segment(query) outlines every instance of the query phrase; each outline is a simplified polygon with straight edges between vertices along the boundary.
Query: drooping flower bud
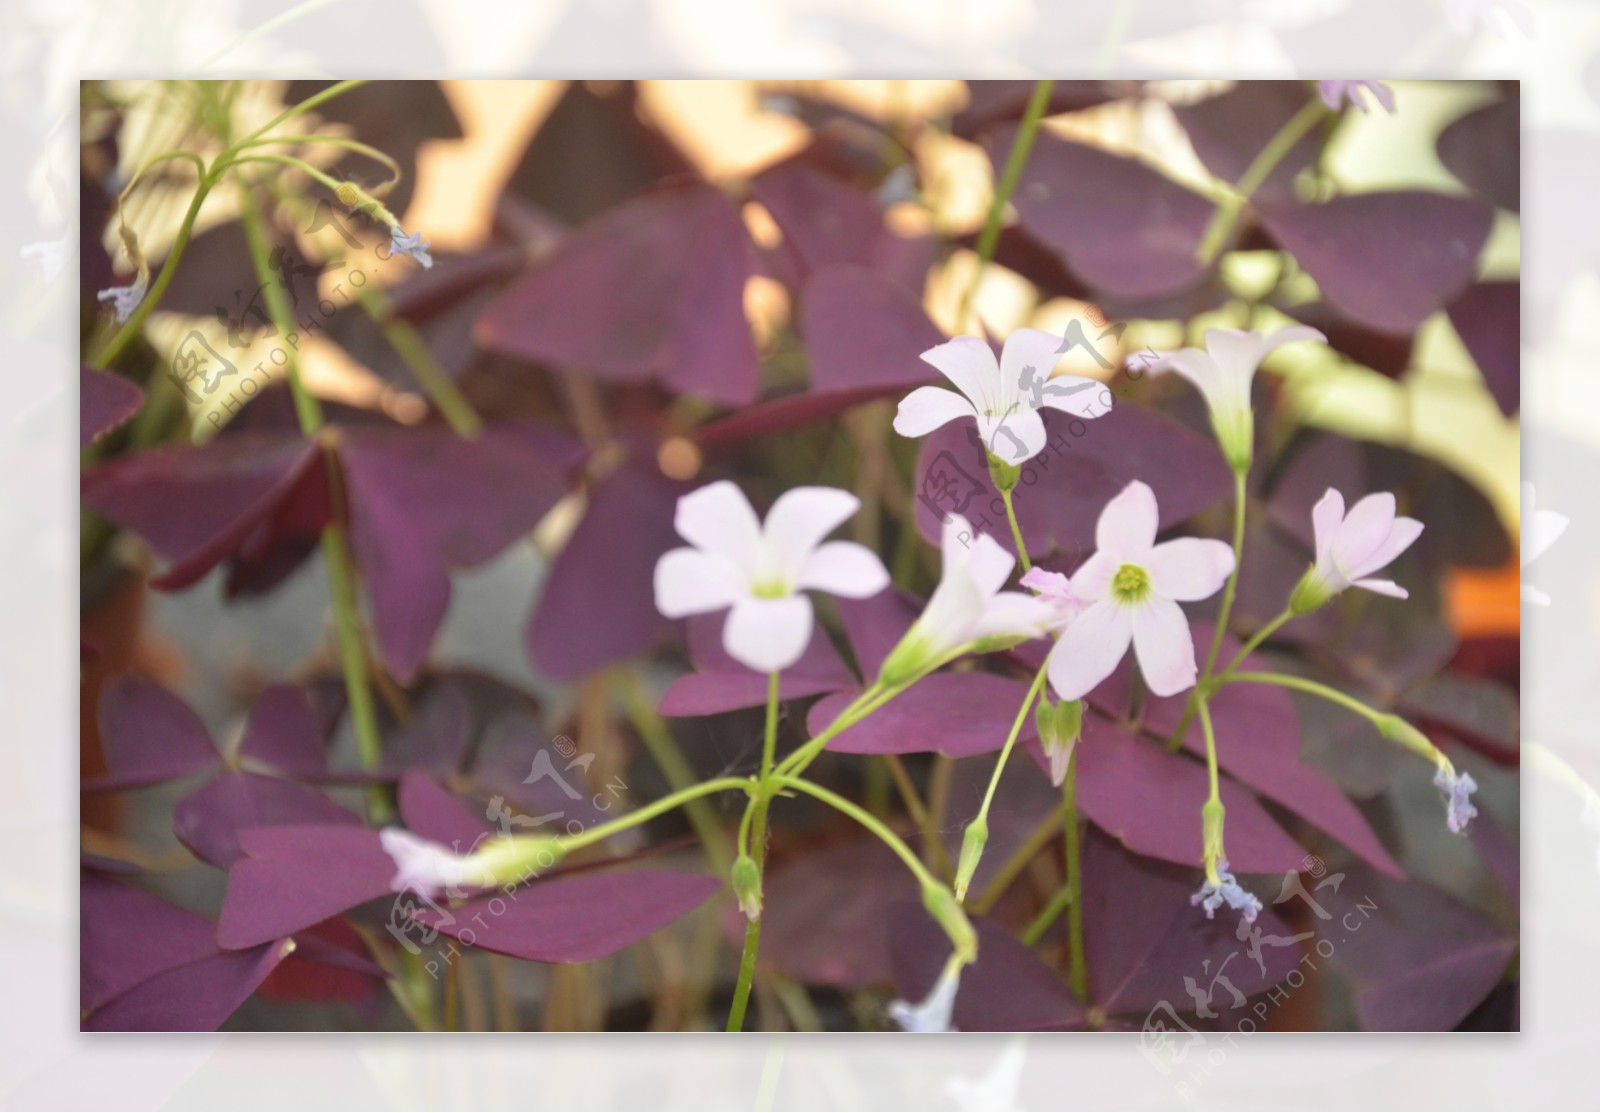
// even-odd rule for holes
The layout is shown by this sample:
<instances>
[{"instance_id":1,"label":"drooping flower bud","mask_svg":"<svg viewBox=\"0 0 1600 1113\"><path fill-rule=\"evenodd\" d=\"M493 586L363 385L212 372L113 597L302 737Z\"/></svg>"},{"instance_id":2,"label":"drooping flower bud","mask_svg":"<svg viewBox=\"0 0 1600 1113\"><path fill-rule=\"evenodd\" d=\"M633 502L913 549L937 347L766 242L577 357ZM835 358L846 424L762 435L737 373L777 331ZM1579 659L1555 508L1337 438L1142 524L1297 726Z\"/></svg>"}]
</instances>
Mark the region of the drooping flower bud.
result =
<instances>
[{"instance_id":1,"label":"drooping flower bud","mask_svg":"<svg viewBox=\"0 0 1600 1113\"><path fill-rule=\"evenodd\" d=\"M732 866L730 881L742 912L748 921L753 922L759 920L763 905L760 869L751 857L742 853Z\"/></svg>"}]
</instances>

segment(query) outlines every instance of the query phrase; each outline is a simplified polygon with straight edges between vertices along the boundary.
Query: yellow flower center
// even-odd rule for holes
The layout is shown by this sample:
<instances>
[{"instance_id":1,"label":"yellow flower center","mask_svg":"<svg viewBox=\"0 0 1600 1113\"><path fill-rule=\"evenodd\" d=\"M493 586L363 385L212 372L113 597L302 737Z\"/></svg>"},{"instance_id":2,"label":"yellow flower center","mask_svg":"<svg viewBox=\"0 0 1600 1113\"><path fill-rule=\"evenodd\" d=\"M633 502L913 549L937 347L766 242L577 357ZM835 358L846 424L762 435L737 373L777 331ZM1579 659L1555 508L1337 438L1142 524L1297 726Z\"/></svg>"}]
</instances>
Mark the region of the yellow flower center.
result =
<instances>
[{"instance_id":1,"label":"yellow flower center","mask_svg":"<svg viewBox=\"0 0 1600 1113\"><path fill-rule=\"evenodd\" d=\"M1112 577L1110 592L1117 601L1126 604L1136 604L1145 600L1150 592L1150 578L1145 568L1132 564L1123 564Z\"/></svg>"}]
</instances>

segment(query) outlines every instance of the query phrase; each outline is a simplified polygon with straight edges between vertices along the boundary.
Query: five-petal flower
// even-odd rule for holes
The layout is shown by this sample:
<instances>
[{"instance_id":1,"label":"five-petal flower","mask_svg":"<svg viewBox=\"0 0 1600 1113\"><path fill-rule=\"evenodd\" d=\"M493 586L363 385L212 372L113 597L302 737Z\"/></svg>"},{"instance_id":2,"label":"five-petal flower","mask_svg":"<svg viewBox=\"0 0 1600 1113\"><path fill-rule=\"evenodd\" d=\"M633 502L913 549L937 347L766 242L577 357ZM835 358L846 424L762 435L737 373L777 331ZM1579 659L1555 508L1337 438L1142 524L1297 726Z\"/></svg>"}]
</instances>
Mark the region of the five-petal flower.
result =
<instances>
[{"instance_id":1,"label":"five-petal flower","mask_svg":"<svg viewBox=\"0 0 1600 1113\"><path fill-rule=\"evenodd\" d=\"M1106 505L1096 527L1097 550L1071 578L1073 592L1090 605L1068 625L1049 656L1049 682L1062 699L1080 699L1111 673L1132 644L1151 693L1167 697L1194 685L1198 671L1188 622L1178 602L1205 599L1220 589L1234 569L1234 551L1222 541L1184 537L1157 545L1158 509L1153 491L1136 479Z\"/></svg>"},{"instance_id":2,"label":"five-petal flower","mask_svg":"<svg viewBox=\"0 0 1600 1113\"><path fill-rule=\"evenodd\" d=\"M1217 862L1217 878L1214 882L1208 878L1191 897L1191 904L1202 907L1208 919L1213 919L1216 911L1224 903L1240 913L1246 923L1254 923L1262 908L1261 901L1242 887L1229 869L1227 859Z\"/></svg>"},{"instance_id":3,"label":"five-petal flower","mask_svg":"<svg viewBox=\"0 0 1600 1113\"><path fill-rule=\"evenodd\" d=\"M407 233L398 224L391 227L391 256L400 254L409 255L424 268L432 268L432 259L429 250L430 242L423 239L420 233Z\"/></svg>"},{"instance_id":4,"label":"five-petal flower","mask_svg":"<svg viewBox=\"0 0 1600 1113\"><path fill-rule=\"evenodd\" d=\"M1370 578L1410 547L1423 530L1423 523L1407 517L1397 517L1395 496L1387 492L1369 494L1358 502L1346 516L1344 499L1337 490L1330 488L1312 509L1316 556L1316 562L1295 588L1290 607L1298 614L1307 613L1351 586L1402 599L1409 597L1407 590L1390 581Z\"/></svg>"},{"instance_id":5,"label":"five-petal flower","mask_svg":"<svg viewBox=\"0 0 1600 1113\"><path fill-rule=\"evenodd\" d=\"M777 498L763 525L739 487L723 479L683 496L678 503L674 527L691 546L667 551L655 566L654 587L657 609L670 619L731 608L723 632L724 649L739 662L760 672L779 671L797 662L811 637L813 606L804 592L812 588L851 598L868 598L888 587L889 575L876 555L858 543L822 539L859 508L859 501L846 491L823 487L796 487Z\"/></svg>"},{"instance_id":6,"label":"five-petal flower","mask_svg":"<svg viewBox=\"0 0 1600 1113\"><path fill-rule=\"evenodd\" d=\"M905 437L920 437L956 419L975 418L980 436L989 453L1008 465L1018 465L1042 451L1047 439L1040 408L1048 407L1089 420L1110 411L1110 394L1098 380L1074 376L1051 376L1051 371L1067 349L1061 338L1041 330L1023 327L1010 334L997 361L990 346L979 337L960 336L922 353L921 358L936 367L960 392L932 386L920 387L901 401L894 423L895 430Z\"/></svg>"},{"instance_id":7,"label":"five-petal flower","mask_svg":"<svg viewBox=\"0 0 1600 1113\"><path fill-rule=\"evenodd\" d=\"M1272 352L1283 345L1302 340L1326 340L1323 334L1314 328L1298 325L1285 327L1265 336L1256 332L1217 328L1205 332L1205 348L1185 348L1169 352L1150 364L1147 370L1156 375L1171 369L1193 383L1204 395L1216 435L1230 466L1239 472L1248 468L1253 452L1254 425L1251 404L1251 384L1260 363Z\"/></svg>"}]
</instances>

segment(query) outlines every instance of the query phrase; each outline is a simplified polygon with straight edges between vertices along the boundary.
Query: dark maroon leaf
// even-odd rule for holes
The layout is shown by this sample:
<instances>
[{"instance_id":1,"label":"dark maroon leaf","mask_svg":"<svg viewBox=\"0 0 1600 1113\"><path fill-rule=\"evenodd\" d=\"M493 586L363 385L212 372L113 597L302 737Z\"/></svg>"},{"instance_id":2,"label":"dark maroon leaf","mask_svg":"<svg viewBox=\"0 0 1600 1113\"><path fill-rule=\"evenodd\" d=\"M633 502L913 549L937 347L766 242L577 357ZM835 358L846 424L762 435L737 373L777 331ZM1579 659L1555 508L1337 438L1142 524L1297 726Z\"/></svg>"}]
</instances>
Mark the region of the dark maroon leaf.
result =
<instances>
[{"instance_id":1,"label":"dark maroon leaf","mask_svg":"<svg viewBox=\"0 0 1600 1113\"><path fill-rule=\"evenodd\" d=\"M443 616L450 596L449 569L475 566L492 558L518 537L528 533L567 491L566 466L572 452L567 435L518 425L489 428L474 440L465 440L443 425L413 429L387 428L347 431L341 435L338 453L349 495L352 550L365 579L376 631L388 665L403 682L416 677Z\"/></svg>"},{"instance_id":2,"label":"dark maroon leaf","mask_svg":"<svg viewBox=\"0 0 1600 1113\"><path fill-rule=\"evenodd\" d=\"M1351 195L1316 204L1262 203L1256 207L1267 230L1317 282L1324 298L1342 313L1374 329L1410 335L1429 316L1446 305L1475 278L1480 253L1491 229L1493 211L1476 201L1423 191L1395 191Z\"/></svg>"},{"instance_id":3,"label":"dark maroon leaf","mask_svg":"<svg viewBox=\"0 0 1600 1113\"><path fill-rule=\"evenodd\" d=\"M1215 208L1211 203L1141 162L1043 132L1039 135L1013 199L1022 225L1029 234L1062 254L1068 267L1097 290L1134 299L1178 292L1195 284L1206 269L1194 257ZM993 163L1001 167L1011 147L1015 129L1007 126L986 133L984 144Z\"/></svg>"},{"instance_id":4,"label":"dark maroon leaf","mask_svg":"<svg viewBox=\"0 0 1600 1113\"><path fill-rule=\"evenodd\" d=\"M1209 920L1189 899L1201 881L1198 872L1131 855L1105 837L1091 830L1083 851L1084 931L1091 998L1104 1012L1144 1015L1166 1002L1177 1012L1194 1013L1201 1003L1218 1012L1234 1005L1234 998L1216 978L1225 977L1245 998L1274 986L1299 964L1301 951L1290 929L1271 904L1280 880L1258 890L1266 905L1241 936L1241 918L1225 909ZM1248 952L1252 929L1259 934L1259 960ZM1188 985L1191 979L1199 993L1198 1002ZM1230 807L1228 816L1231 839L1233 814Z\"/></svg>"},{"instance_id":5,"label":"dark maroon leaf","mask_svg":"<svg viewBox=\"0 0 1600 1113\"><path fill-rule=\"evenodd\" d=\"M1021 80L969 80L967 84L968 103L951 121L952 134L964 139L971 139L982 129L994 123L1021 119L1035 87L1036 82ZM1054 81L1046 105L1046 115L1057 115L1091 107L1117 99L1117 92L1108 81Z\"/></svg>"},{"instance_id":6,"label":"dark maroon leaf","mask_svg":"<svg viewBox=\"0 0 1600 1113\"><path fill-rule=\"evenodd\" d=\"M1279 307L1289 316L1324 333L1329 346L1359 364L1392 378L1398 378L1410 367L1413 348L1413 338L1368 328L1340 314L1323 301Z\"/></svg>"},{"instance_id":7,"label":"dark maroon leaf","mask_svg":"<svg viewBox=\"0 0 1600 1113\"><path fill-rule=\"evenodd\" d=\"M398 792L399 810L407 828L424 838L455 849L459 853L470 853L491 829L482 816L471 809L433 777L424 772L408 772L401 779Z\"/></svg>"},{"instance_id":8,"label":"dark maroon leaf","mask_svg":"<svg viewBox=\"0 0 1600 1113\"><path fill-rule=\"evenodd\" d=\"M655 563L663 553L681 543L673 524L677 498L691 489L644 467L624 466L592 488L586 513L553 563L530 619L525 641L533 667L556 679L573 679L650 649L666 625L655 610L653 580Z\"/></svg>"},{"instance_id":9,"label":"dark maroon leaf","mask_svg":"<svg viewBox=\"0 0 1600 1113\"><path fill-rule=\"evenodd\" d=\"M1448 306L1450 320L1478 367L1486 385L1502 412L1508 417L1516 413L1520 406L1521 346L1520 282L1483 282L1469 288Z\"/></svg>"},{"instance_id":10,"label":"dark maroon leaf","mask_svg":"<svg viewBox=\"0 0 1600 1113\"><path fill-rule=\"evenodd\" d=\"M385 766L396 776L408 770L424 770L447 778L464 769L472 739L473 715L468 696L452 678L431 687L425 696L413 706L410 719L384 739Z\"/></svg>"},{"instance_id":11,"label":"dark maroon leaf","mask_svg":"<svg viewBox=\"0 0 1600 1113\"><path fill-rule=\"evenodd\" d=\"M99 710L99 727L108 773L105 777L86 779L84 788L135 788L177 779L217 768L221 759L202 720L179 698L155 683L134 677L119 677L109 681L102 692Z\"/></svg>"},{"instance_id":12,"label":"dark maroon leaf","mask_svg":"<svg viewBox=\"0 0 1600 1113\"><path fill-rule=\"evenodd\" d=\"M832 751L848 753L912 753L937 752L956 758L994 752L1002 747L1029 688L1025 682L981 672L947 672L927 677L857 724L840 733L828 745ZM813 735L830 725L856 693L842 692L818 702L807 719ZM1035 737L1032 714L1027 715L1019 738L1025 741Z\"/></svg>"},{"instance_id":13,"label":"dark maroon leaf","mask_svg":"<svg viewBox=\"0 0 1600 1113\"><path fill-rule=\"evenodd\" d=\"M226 869L241 857L240 832L252 828L345 824L360 825L362 819L315 788L295 782L256 774L225 770L173 806L173 829L179 840L204 861Z\"/></svg>"},{"instance_id":14,"label":"dark maroon leaf","mask_svg":"<svg viewBox=\"0 0 1600 1113\"><path fill-rule=\"evenodd\" d=\"M1517 212L1520 208L1521 165L1520 154L1520 98L1509 98L1461 116L1440 133L1436 149L1441 162L1480 198L1498 207Z\"/></svg>"},{"instance_id":15,"label":"dark maroon leaf","mask_svg":"<svg viewBox=\"0 0 1600 1113\"><path fill-rule=\"evenodd\" d=\"M165 971L110 1001L83 1020L81 1030L129 1032L215 1031L237 1010L293 949L293 941L287 939L236 952L219 951L204 959Z\"/></svg>"},{"instance_id":16,"label":"dark maroon leaf","mask_svg":"<svg viewBox=\"0 0 1600 1113\"><path fill-rule=\"evenodd\" d=\"M838 599L840 619L861 675L869 680L877 676L885 659L908 631L923 609L923 603L903 591L892 589L866 599Z\"/></svg>"},{"instance_id":17,"label":"dark maroon leaf","mask_svg":"<svg viewBox=\"0 0 1600 1113\"><path fill-rule=\"evenodd\" d=\"M475 793L489 798L482 815L514 833L538 832L548 824L594 826L612 817L614 793L607 788L596 791L585 789L585 775L594 753L578 753L570 739L552 738L529 713L519 711L503 715L489 726L468 774ZM506 819L495 813L503 809Z\"/></svg>"},{"instance_id":18,"label":"dark maroon leaf","mask_svg":"<svg viewBox=\"0 0 1600 1113\"><path fill-rule=\"evenodd\" d=\"M357 824L329 826L269 827L240 831L239 841L247 856L232 863L217 930L217 943L230 950L246 948L289 935L369 901L391 894L390 882L396 871L394 862L380 844L378 832Z\"/></svg>"},{"instance_id":19,"label":"dark maroon leaf","mask_svg":"<svg viewBox=\"0 0 1600 1113\"><path fill-rule=\"evenodd\" d=\"M447 935L495 952L546 963L584 962L612 954L656 932L700 905L721 887L719 880L707 876L661 870L633 870L577 874L528 884L507 895L471 902L452 912L421 908L413 917Z\"/></svg>"},{"instance_id":20,"label":"dark maroon leaf","mask_svg":"<svg viewBox=\"0 0 1600 1113\"><path fill-rule=\"evenodd\" d=\"M1516 695L1498 681L1441 673L1412 686L1401 696L1397 709L1411 720L1435 733L1445 733L1502 764L1517 763L1520 746L1520 712Z\"/></svg>"},{"instance_id":21,"label":"dark maroon leaf","mask_svg":"<svg viewBox=\"0 0 1600 1113\"><path fill-rule=\"evenodd\" d=\"M478 321L477 339L487 349L555 365L579 368L618 382L638 382L657 377L676 392L699 394L722 404L741 405L753 401L758 390L756 350L743 307L745 281L752 272L749 246L740 217L730 201L714 185L692 184L661 189L617 207L562 242L551 258L500 298Z\"/></svg>"},{"instance_id":22,"label":"dark maroon leaf","mask_svg":"<svg viewBox=\"0 0 1600 1113\"><path fill-rule=\"evenodd\" d=\"M994 921L981 917L973 920L979 941L977 960L963 969L951 1016L952 1028L964 1032L1061 1031L1083 1028L1085 1007L1070 994L1060 976L1027 947ZM952 950L947 936L919 904L902 903L893 908L883 929L890 935L895 986L902 1000L920 1002L931 992Z\"/></svg>"},{"instance_id":23,"label":"dark maroon leaf","mask_svg":"<svg viewBox=\"0 0 1600 1113\"><path fill-rule=\"evenodd\" d=\"M1078 799L1081 810L1095 824L1135 852L1193 868L1196 889L1201 881L1199 868L1203 860L1201 810L1209 791L1206 768L1185 755L1169 753L1161 743L1131 735L1095 711L1084 715L1083 732L1077 748ZM1234 871L1243 873L1269 873L1298 868L1306 854L1247 791L1226 777L1219 786L1226 813L1226 847ZM1029 748L1042 768L1048 766L1036 744Z\"/></svg>"},{"instance_id":24,"label":"dark maroon leaf","mask_svg":"<svg viewBox=\"0 0 1600 1113\"><path fill-rule=\"evenodd\" d=\"M768 698L768 676L745 667L730 657L722 647L722 631L726 618L725 613L691 617L687 622L689 653L696 672L678 679L663 696L658 710L664 715L679 717L711 715L746 707L763 706ZM811 640L802 656L779 676L779 697L785 701L840 690L855 683L821 626L813 628Z\"/></svg>"},{"instance_id":25,"label":"dark maroon leaf","mask_svg":"<svg viewBox=\"0 0 1600 1113\"><path fill-rule=\"evenodd\" d=\"M293 777L315 780L325 776L327 769L327 746L334 720L318 714L306 689L297 685L277 684L264 689L253 705L246 723L240 750L241 756Z\"/></svg>"},{"instance_id":26,"label":"dark maroon leaf","mask_svg":"<svg viewBox=\"0 0 1600 1113\"><path fill-rule=\"evenodd\" d=\"M114 430L132 417L142 407L144 395L138 386L119 375L80 366L80 449Z\"/></svg>"},{"instance_id":27,"label":"dark maroon leaf","mask_svg":"<svg viewBox=\"0 0 1600 1113\"><path fill-rule=\"evenodd\" d=\"M1484 918L1428 884L1415 880L1402 884L1353 867L1343 883L1362 898L1353 911L1319 923L1319 937L1335 948L1332 960L1357 984L1356 1008L1362 1027L1370 1031L1449 1031L1455 1029L1499 982L1518 946Z\"/></svg>"},{"instance_id":28,"label":"dark maroon leaf","mask_svg":"<svg viewBox=\"0 0 1600 1113\"><path fill-rule=\"evenodd\" d=\"M813 392L854 391L869 387L907 388L939 379L937 371L918 357L946 339L924 312L919 299L882 275L859 266L841 265L820 269L808 279L802 295L802 330L807 343Z\"/></svg>"},{"instance_id":29,"label":"dark maroon leaf","mask_svg":"<svg viewBox=\"0 0 1600 1113\"><path fill-rule=\"evenodd\" d=\"M1520 900L1521 849L1518 842L1491 815L1481 814L1472 820L1467 833L1482 862L1516 904Z\"/></svg>"},{"instance_id":30,"label":"dark maroon leaf","mask_svg":"<svg viewBox=\"0 0 1600 1113\"><path fill-rule=\"evenodd\" d=\"M1176 106L1173 110L1201 161L1214 175L1231 184L1240 180L1256 157L1297 113L1317 96L1310 83L1299 81L1241 81L1225 92L1194 104ZM1292 198L1294 178L1317 159L1323 136L1315 129L1303 135L1273 169L1253 195L1261 199Z\"/></svg>"},{"instance_id":31,"label":"dark maroon leaf","mask_svg":"<svg viewBox=\"0 0 1600 1113\"><path fill-rule=\"evenodd\" d=\"M303 486L323 487L322 449L314 442L272 434L253 433L221 438L203 447L173 446L119 457L83 477L82 500L116 524L137 533L170 565L165 573L150 582L157 588L177 589L189 586L237 549L249 533Z\"/></svg>"},{"instance_id":32,"label":"dark maroon leaf","mask_svg":"<svg viewBox=\"0 0 1600 1113\"><path fill-rule=\"evenodd\" d=\"M1150 485L1158 500L1161 529L1169 528L1228 496L1233 483L1214 441L1135 404L1122 402L1107 414L1087 423L1050 409L1043 418L1050 439L1041 453L1023 466L1021 481L1013 496L1030 555L1045 556L1053 545L1066 553L1087 555L1093 548L1094 527L1105 504L1135 478ZM977 531L987 533L1009 551L1014 549L1002 502L992 485L975 423L963 420L949 424L925 437L917 465L917 526L923 537L936 544L944 514L962 513Z\"/></svg>"},{"instance_id":33,"label":"dark maroon leaf","mask_svg":"<svg viewBox=\"0 0 1600 1113\"><path fill-rule=\"evenodd\" d=\"M895 854L876 838L860 837L819 848L771 869L763 885L763 928L759 960L801 983L855 990L888 981L895 944L886 931L889 911L894 905L918 899L918 885ZM730 904L723 922L730 939L742 939L744 920L736 905Z\"/></svg>"}]
</instances>

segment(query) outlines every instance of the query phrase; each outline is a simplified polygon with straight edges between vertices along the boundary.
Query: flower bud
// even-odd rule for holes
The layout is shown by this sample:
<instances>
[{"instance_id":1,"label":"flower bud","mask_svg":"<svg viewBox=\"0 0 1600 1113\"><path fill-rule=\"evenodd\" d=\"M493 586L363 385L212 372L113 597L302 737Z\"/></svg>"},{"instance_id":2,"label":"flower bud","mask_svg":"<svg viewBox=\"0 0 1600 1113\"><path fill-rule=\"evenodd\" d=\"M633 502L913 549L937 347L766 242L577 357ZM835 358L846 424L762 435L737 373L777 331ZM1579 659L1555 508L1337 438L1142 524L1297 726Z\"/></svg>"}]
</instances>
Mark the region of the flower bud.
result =
<instances>
[{"instance_id":1,"label":"flower bud","mask_svg":"<svg viewBox=\"0 0 1600 1113\"><path fill-rule=\"evenodd\" d=\"M1055 704L1045 696L1036 707L1035 724L1045 754L1050 762L1050 773L1053 784L1059 788L1065 781L1076 744L1082 731L1082 700L1066 700Z\"/></svg>"},{"instance_id":2,"label":"flower bud","mask_svg":"<svg viewBox=\"0 0 1600 1113\"><path fill-rule=\"evenodd\" d=\"M1003 493L1008 493L1015 489L1020 478L1021 470L1020 466L1008 463L991 452L986 452L990 476L997 490Z\"/></svg>"},{"instance_id":3,"label":"flower bud","mask_svg":"<svg viewBox=\"0 0 1600 1113\"><path fill-rule=\"evenodd\" d=\"M1308 614L1318 609L1331 599L1335 594L1313 566L1309 568L1297 583L1291 594L1288 605L1291 612L1297 616Z\"/></svg>"},{"instance_id":4,"label":"flower bud","mask_svg":"<svg viewBox=\"0 0 1600 1113\"><path fill-rule=\"evenodd\" d=\"M752 922L759 920L762 909L762 886L760 870L754 860L747 855L741 854L733 865L730 877L731 885L746 919Z\"/></svg>"},{"instance_id":5,"label":"flower bud","mask_svg":"<svg viewBox=\"0 0 1600 1113\"><path fill-rule=\"evenodd\" d=\"M969 824L964 833L954 887L955 898L959 901L964 899L982 855L988 838L988 827L986 818L980 815Z\"/></svg>"}]
</instances>

